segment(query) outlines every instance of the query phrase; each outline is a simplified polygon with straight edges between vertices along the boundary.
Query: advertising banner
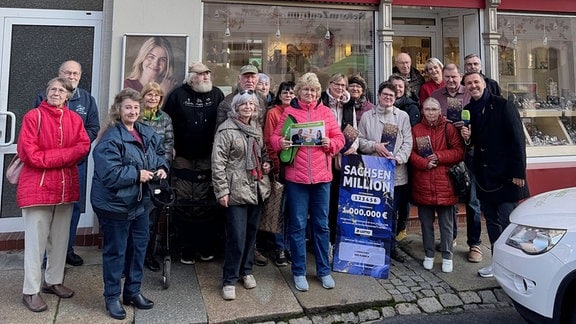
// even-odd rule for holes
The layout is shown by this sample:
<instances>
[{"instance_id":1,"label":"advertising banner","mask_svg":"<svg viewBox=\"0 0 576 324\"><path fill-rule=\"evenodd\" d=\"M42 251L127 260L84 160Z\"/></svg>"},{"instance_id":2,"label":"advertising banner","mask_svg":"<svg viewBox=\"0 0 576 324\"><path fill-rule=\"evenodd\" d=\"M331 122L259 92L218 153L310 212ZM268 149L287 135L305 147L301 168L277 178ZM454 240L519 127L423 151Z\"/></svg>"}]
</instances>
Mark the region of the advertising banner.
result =
<instances>
[{"instance_id":1,"label":"advertising banner","mask_svg":"<svg viewBox=\"0 0 576 324\"><path fill-rule=\"evenodd\" d=\"M334 271L375 277L384 279L388 278L390 260L389 253L392 234L393 198L395 167L395 161L380 157L361 155L347 155L342 157L341 181L340 185L336 242L333 267Z\"/></svg>"}]
</instances>

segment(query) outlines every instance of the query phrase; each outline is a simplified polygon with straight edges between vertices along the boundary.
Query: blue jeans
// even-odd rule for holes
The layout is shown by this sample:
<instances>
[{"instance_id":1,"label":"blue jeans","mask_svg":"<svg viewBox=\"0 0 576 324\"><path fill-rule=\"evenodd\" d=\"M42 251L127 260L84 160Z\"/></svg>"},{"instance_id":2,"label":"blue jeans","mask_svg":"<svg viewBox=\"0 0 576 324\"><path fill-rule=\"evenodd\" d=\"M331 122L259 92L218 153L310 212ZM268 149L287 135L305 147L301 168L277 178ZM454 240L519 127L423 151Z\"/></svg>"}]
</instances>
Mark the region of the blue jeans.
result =
<instances>
[{"instance_id":1,"label":"blue jeans","mask_svg":"<svg viewBox=\"0 0 576 324\"><path fill-rule=\"evenodd\" d=\"M80 188L80 198L79 202L74 203L73 208L72 217L71 219L69 236L67 252L69 254L74 252L73 246L75 241L77 229L80 217L82 204L84 203L86 196L86 188L87 174L86 176L87 161L85 160L79 164L78 163L78 168Z\"/></svg>"},{"instance_id":2,"label":"blue jeans","mask_svg":"<svg viewBox=\"0 0 576 324\"><path fill-rule=\"evenodd\" d=\"M226 234L225 257L223 268L223 285L235 285L240 276L251 275L254 261L254 249L256 241L256 236L260 219L261 205L254 205L246 204L244 205L231 205L226 210Z\"/></svg>"},{"instance_id":3,"label":"blue jeans","mask_svg":"<svg viewBox=\"0 0 576 324\"><path fill-rule=\"evenodd\" d=\"M331 270L328 257L329 251L329 247L330 231L328 225L328 215L331 183L305 184L294 183L287 181L285 187L287 198L287 204L289 220L288 229L288 237L290 245L290 251L292 259L292 274L295 276L302 276L306 275L306 242L305 240L308 214L310 217L310 226L313 228L311 232L316 262L316 273L319 277L329 275Z\"/></svg>"},{"instance_id":4,"label":"blue jeans","mask_svg":"<svg viewBox=\"0 0 576 324\"><path fill-rule=\"evenodd\" d=\"M486 220L486 226L490 242L493 250L493 246L496 241L499 237L505 228L510 224L509 217L514 208L518 205L514 202L495 203L490 201L481 201L481 207L482 211Z\"/></svg>"},{"instance_id":5,"label":"blue jeans","mask_svg":"<svg viewBox=\"0 0 576 324\"><path fill-rule=\"evenodd\" d=\"M121 292L121 280L122 274L124 271L125 278L123 295L131 297L140 293L141 286L143 275L143 266L147 245L149 238L149 219L148 215L142 207L142 212L132 219L115 219L103 217L99 217L103 239L103 253L102 257L104 286L104 296L107 302L119 299Z\"/></svg>"}]
</instances>

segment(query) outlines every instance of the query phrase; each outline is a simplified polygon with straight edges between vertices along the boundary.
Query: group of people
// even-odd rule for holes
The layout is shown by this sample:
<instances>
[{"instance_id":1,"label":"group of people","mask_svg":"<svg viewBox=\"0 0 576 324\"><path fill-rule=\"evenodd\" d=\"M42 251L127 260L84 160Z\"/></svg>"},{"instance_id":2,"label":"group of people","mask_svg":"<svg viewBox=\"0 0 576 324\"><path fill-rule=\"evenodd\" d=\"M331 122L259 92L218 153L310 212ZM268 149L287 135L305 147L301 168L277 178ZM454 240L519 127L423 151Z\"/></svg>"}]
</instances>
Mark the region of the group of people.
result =
<instances>
[{"instance_id":1,"label":"group of people","mask_svg":"<svg viewBox=\"0 0 576 324\"><path fill-rule=\"evenodd\" d=\"M333 74L323 86L315 73L305 73L295 82L281 82L275 95L270 92L271 79L251 64L240 68L236 87L227 97L212 82L212 70L201 62L190 64L185 82L167 92L161 82L149 81L137 89L127 87L115 96L102 131L93 97L77 86L82 72L79 62L67 61L60 66L59 77L49 81L46 93L39 96L37 107L24 116L17 152L24 164L16 196L26 225L25 272L23 303L33 312L47 309L39 290L69 299L75 292L62 285L65 262L80 266L82 259L71 250L80 211L79 201L86 181L86 159L92 141L99 138L93 152L94 166L91 201L103 235L103 271L105 304L111 318L125 319L124 304L150 310L155 304L140 292L144 266L158 272L160 267L153 254L157 219L148 182L169 178L178 198L193 201L214 201L225 214L223 224L213 217L202 217L202 222L184 222L180 228L181 263L193 264L197 255L205 261L213 259L218 231L225 233L222 296L226 300L236 299L236 284L239 280L247 290L257 287L252 265L264 262L255 245L263 206L271 191L272 180L285 184L282 211L285 228L274 236L275 262L279 267L291 264L294 286L298 291L309 291L306 263L307 238L315 255L316 277L325 289L335 288L330 265L337 234L338 193L342 155L369 154L395 161L394 211L390 257L399 262L406 260L395 244L404 238L411 202L418 207L425 253L423 268L433 269L435 251L433 222L438 215L443 272L451 272L457 198L447 168L464 159L475 181L465 200L470 262L481 262L480 235L480 210L484 213L492 245L509 222L508 217L518 200L527 197L525 143L518 111L499 94L498 84L482 75L477 54L465 57L466 75L462 78L457 66L431 58L426 63L428 82L412 67L408 53L397 55L395 74L379 85L375 105L369 99L367 83L360 75ZM295 150L291 164L279 161L279 153L292 149L295 141L282 132L288 117L299 123L323 121L324 130L315 144ZM351 126L359 131L358 138L347 144L343 131ZM470 110L470 121L462 121L460 111ZM480 269L480 276L492 276L491 267ZM429 141L429 150L420 149L423 137ZM195 207L190 214L202 215L203 207ZM41 272L44 254L46 271L43 283Z\"/></svg>"}]
</instances>

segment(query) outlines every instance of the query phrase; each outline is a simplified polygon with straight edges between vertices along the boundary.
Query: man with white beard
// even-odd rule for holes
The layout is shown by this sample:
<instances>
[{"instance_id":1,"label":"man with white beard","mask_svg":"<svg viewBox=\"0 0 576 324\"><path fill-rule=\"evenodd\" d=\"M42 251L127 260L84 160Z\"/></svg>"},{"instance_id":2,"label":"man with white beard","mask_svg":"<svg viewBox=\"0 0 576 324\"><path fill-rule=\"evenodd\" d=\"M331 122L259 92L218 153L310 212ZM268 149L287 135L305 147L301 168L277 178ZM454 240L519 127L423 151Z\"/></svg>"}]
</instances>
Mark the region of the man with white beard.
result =
<instances>
[{"instance_id":1,"label":"man with white beard","mask_svg":"<svg viewBox=\"0 0 576 324\"><path fill-rule=\"evenodd\" d=\"M167 97L162 109L172 118L174 133L174 146L176 153L172 168L172 185L179 200L188 200L200 202L206 202L215 201L211 184L211 156L216 124L217 110L224 97L223 91L212 85L211 70L200 61L189 66L186 82L179 87L174 89ZM176 219L182 251L180 262L184 264L194 264L196 255L206 262L213 258L218 228L218 219L213 215L215 211L205 207L193 207L191 208L180 208L176 211L180 219Z\"/></svg>"}]
</instances>

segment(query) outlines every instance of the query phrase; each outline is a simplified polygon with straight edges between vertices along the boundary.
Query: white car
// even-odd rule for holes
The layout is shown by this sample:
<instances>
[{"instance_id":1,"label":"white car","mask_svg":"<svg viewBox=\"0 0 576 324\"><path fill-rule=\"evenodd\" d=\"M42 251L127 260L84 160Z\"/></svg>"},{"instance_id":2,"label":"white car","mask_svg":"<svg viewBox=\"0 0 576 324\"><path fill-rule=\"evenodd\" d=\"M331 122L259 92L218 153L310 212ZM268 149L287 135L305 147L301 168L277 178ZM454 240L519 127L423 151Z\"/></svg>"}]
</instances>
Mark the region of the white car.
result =
<instances>
[{"instance_id":1,"label":"white car","mask_svg":"<svg viewBox=\"0 0 576 324\"><path fill-rule=\"evenodd\" d=\"M512 213L510 217L511 224L507 227L495 244L493 258L494 276L503 289L512 299L518 312L530 323L576 323L576 187L543 193L528 199L519 205Z\"/></svg>"}]
</instances>

